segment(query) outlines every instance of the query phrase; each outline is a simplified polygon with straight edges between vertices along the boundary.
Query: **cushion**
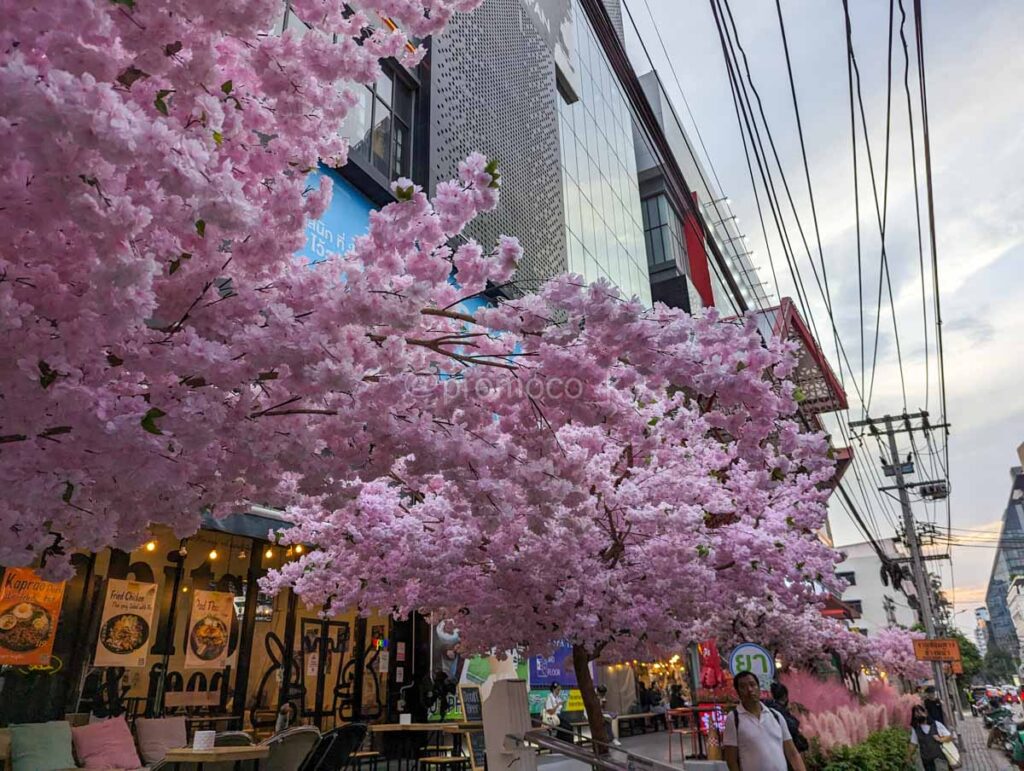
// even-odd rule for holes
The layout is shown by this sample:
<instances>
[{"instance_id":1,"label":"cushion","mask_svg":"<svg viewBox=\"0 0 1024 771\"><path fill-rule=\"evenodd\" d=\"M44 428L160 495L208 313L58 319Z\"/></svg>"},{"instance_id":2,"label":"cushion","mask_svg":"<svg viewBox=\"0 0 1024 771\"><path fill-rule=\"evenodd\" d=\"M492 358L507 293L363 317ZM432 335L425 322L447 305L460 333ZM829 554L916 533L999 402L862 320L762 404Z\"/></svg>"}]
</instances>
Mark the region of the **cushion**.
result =
<instances>
[{"instance_id":1,"label":"cushion","mask_svg":"<svg viewBox=\"0 0 1024 771\"><path fill-rule=\"evenodd\" d=\"M168 750L188 746L186 723L184 716L151 719L139 718L135 721L135 729L139 749L143 762L147 765L152 765L164 759Z\"/></svg>"},{"instance_id":2,"label":"cushion","mask_svg":"<svg viewBox=\"0 0 1024 771\"><path fill-rule=\"evenodd\" d=\"M76 764L72 752L72 738L71 727L66 721L52 721L43 723L12 725L9 728L11 736L11 763L12 771L51 771L74 768Z\"/></svg>"},{"instance_id":3,"label":"cushion","mask_svg":"<svg viewBox=\"0 0 1024 771\"><path fill-rule=\"evenodd\" d=\"M101 722L72 729L74 748L82 767L97 769L135 769L141 766L131 732L123 716Z\"/></svg>"}]
</instances>

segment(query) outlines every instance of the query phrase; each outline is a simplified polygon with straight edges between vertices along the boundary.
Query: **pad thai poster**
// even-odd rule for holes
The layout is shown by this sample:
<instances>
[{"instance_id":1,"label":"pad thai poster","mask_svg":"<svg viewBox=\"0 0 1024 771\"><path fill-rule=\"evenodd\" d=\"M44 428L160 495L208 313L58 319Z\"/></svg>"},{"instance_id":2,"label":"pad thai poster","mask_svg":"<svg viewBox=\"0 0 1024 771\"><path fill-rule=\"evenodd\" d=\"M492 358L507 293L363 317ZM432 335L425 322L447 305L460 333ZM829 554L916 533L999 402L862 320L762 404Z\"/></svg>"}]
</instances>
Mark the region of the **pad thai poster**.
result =
<instances>
[{"instance_id":1,"label":"pad thai poster","mask_svg":"<svg viewBox=\"0 0 1024 771\"><path fill-rule=\"evenodd\" d=\"M157 585L153 583L142 583L110 578L108 582L95 655L94 664L99 667L116 666L129 668L144 667L151 642L152 622L157 598Z\"/></svg>"},{"instance_id":2,"label":"pad thai poster","mask_svg":"<svg viewBox=\"0 0 1024 771\"><path fill-rule=\"evenodd\" d=\"M234 595L230 593L196 590L194 594L187 631L185 669L221 669L227 664L231 625L234 615Z\"/></svg>"},{"instance_id":3,"label":"pad thai poster","mask_svg":"<svg viewBox=\"0 0 1024 771\"><path fill-rule=\"evenodd\" d=\"M50 660L65 587L64 583L53 583L41 580L31 569L19 568L7 568L0 586L0 665L48 665Z\"/></svg>"}]
</instances>

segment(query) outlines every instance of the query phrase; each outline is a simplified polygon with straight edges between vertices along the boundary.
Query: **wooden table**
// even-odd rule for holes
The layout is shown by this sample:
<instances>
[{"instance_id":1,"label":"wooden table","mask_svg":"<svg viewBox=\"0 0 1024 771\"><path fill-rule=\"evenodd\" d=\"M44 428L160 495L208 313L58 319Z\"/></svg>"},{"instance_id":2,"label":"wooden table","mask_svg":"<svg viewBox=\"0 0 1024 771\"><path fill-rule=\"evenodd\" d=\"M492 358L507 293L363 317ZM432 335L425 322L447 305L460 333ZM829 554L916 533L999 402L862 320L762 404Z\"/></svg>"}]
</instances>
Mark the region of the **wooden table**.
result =
<instances>
[{"instance_id":1,"label":"wooden table","mask_svg":"<svg viewBox=\"0 0 1024 771\"><path fill-rule=\"evenodd\" d=\"M202 771L203 764L209 762L234 762L237 769L242 762L253 761L257 770L261 759L266 759L269 755L269 747L261 745L252 745L248 746L225 746L199 750L189 747L169 750L164 758L166 762L175 764L188 763L196 763L198 771Z\"/></svg>"},{"instance_id":2,"label":"wooden table","mask_svg":"<svg viewBox=\"0 0 1024 771\"><path fill-rule=\"evenodd\" d=\"M444 734L452 737L453 751L458 751L459 737L464 733L475 730L482 730L482 722L476 721L462 721L458 722L433 722L400 724L390 723L372 724L369 728L371 734L380 735L386 735L393 734L402 736L403 740L400 744L398 758L400 769L412 767L416 762L419 749L430 741L430 736ZM427 740L417 747L412 734L427 734Z\"/></svg>"}]
</instances>

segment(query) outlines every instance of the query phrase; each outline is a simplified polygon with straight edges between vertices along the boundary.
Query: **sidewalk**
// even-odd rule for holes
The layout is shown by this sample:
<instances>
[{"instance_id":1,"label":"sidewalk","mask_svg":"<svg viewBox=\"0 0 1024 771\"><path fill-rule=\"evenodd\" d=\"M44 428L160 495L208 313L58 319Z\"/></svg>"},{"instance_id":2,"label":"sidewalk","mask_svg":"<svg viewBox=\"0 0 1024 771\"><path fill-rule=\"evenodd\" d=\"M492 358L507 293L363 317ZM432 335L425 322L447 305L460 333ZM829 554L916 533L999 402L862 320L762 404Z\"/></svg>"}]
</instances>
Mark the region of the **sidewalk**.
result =
<instances>
[{"instance_id":1,"label":"sidewalk","mask_svg":"<svg viewBox=\"0 0 1024 771\"><path fill-rule=\"evenodd\" d=\"M1002 751L986 748L988 733L984 727L981 718L968 715L959 723L963 742L962 755L962 771L1016 771L1015 767Z\"/></svg>"}]
</instances>

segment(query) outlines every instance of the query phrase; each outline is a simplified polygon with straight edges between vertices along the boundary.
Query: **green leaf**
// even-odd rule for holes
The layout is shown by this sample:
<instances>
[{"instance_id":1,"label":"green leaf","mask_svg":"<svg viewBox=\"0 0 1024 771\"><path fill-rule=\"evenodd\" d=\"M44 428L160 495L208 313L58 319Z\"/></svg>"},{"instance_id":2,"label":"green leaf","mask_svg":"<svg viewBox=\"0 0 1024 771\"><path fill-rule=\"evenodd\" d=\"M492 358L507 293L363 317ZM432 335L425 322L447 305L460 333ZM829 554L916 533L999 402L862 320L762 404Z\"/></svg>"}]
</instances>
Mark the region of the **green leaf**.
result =
<instances>
[{"instance_id":1,"label":"green leaf","mask_svg":"<svg viewBox=\"0 0 1024 771\"><path fill-rule=\"evenodd\" d=\"M230 79L221 84L220 89L225 95L229 95L233 89L233 83Z\"/></svg>"},{"instance_id":2,"label":"green leaf","mask_svg":"<svg viewBox=\"0 0 1024 771\"><path fill-rule=\"evenodd\" d=\"M414 192L414 186L408 186L406 187L396 187L395 194L398 201L409 201L412 199Z\"/></svg>"},{"instance_id":3,"label":"green leaf","mask_svg":"<svg viewBox=\"0 0 1024 771\"><path fill-rule=\"evenodd\" d=\"M169 114L168 107L165 101L165 98L172 94L173 90L158 90L154 101L154 105L158 112L166 116Z\"/></svg>"},{"instance_id":4,"label":"green leaf","mask_svg":"<svg viewBox=\"0 0 1024 771\"><path fill-rule=\"evenodd\" d=\"M223 141L223 137L222 133L218 131L213 131L213 137L215 144L219 147Z\"/></svg>"},{"instance_id":5,"label":"green leaf","mask_svg":"<svg viewBox=\"0 0 1024 771\"><path fill-rule=\"evenodd\" d=\"M779 468L774 468L771 475L771 479L775 481L782 481L785 479L785 475L783 471Z\"/></svg>"},{"instance_id":6,"label":"green leaf","mask_svg":"<svg viewBox=\"0 0 1024 771\"><path fill-rule=\"evenodd\" d=\"M799 404L806 400L806 393L799 387L794 390L793 395L794 400Z\"/></svg>"},{"instance_id":7,"label":"green leaf","mask_svg":"<svg viewBox=\"0 0 1024 771\"><path fill-rule=\"evenodd\" d=\"M787 516L785 520L786 524L790 527L794 527L795 525L795 519L791 516Z\"/></svg>"},{"instance_id":8,"label":"green leaf","mask_svg":"<svg viewBox=\"0 0 1024 771\"><path fill-rule=\"evenodd\" d=\"M141 70L133 66L129 66L117 76L117 82L125 87L130 89L134 82L140 79L147 78L148 74Z\"/></svg>"},{"instance_id":9,"label":"green leaf","mask_svg":"<svg viewBox=\"0 0 1024 771\"><path fill-rule=\"evenodd\" d=\"M173 275L180 267L182 262L191 259L192 254L187 252L183 252L178 257L171 261L169 269L169 275Z\"/></svg>"},{"instance_id":10,"label":"green leaf","mask_svg":"<svg viewBox=\"0 0 1024 771\"><path fill-rule=\"evenodd\" d=\"M122 5L127 7L134 10L135 4L135 0L111 0L112 3L116 5Z\"/></svg>"},{"instance_id":11,"label":"green leaf","mask_svg":"<svg viewBox=\"0 0 1024 771\"><path fill-rule=\"evenodd\" d=\"M162 432L155 422L158 419L163 417L167 414L158 408L153 407L149 409L145 414L140 423L144 430L152 434L161 435Z\"/></svg>"},{"instance_id":12,"label":"green leaf","mask_svg":"<svg viewBox=\"0 0 1024 771\"><path fill-rule=\"evenodd\" d=\"M72 498L73 492L75 488L74 484L69 481L66 481L64 491L61 497L62 501L66 503L70 503Z\"/></svg>"},{"instance_id":13,"label":"green leaf","mask_svg":"<svg viewBox=\"0 0 1024 771\"><path fill-rule=\"evenodd\" d=\"M706 557L710 554L710 550L708 546L702 544L696 547L697 552L700 557Z\"/></svg>"},{"instance_id":14,"label":"green leaf","mask_svg":"<svg viewBox=\"0 0 1024 771\"><path fill-rule=\"evenodd\" d=\"M205 238L206 222L201 219L196 221L195 225L197 233L200 237Z\"/></svg>"},{"instance_id":15,"label":"green leaf","mask_svg":"<svg viewBox=\"0 0 1024 771\"><path fill-rule=\"evenodd\" d=\"M59 373L56 370L52 369L48 363L44 361L39 361L38 366L40 373L40 384L43 389L47 389L57 378Z\"/></svg>"}]
</instances>

